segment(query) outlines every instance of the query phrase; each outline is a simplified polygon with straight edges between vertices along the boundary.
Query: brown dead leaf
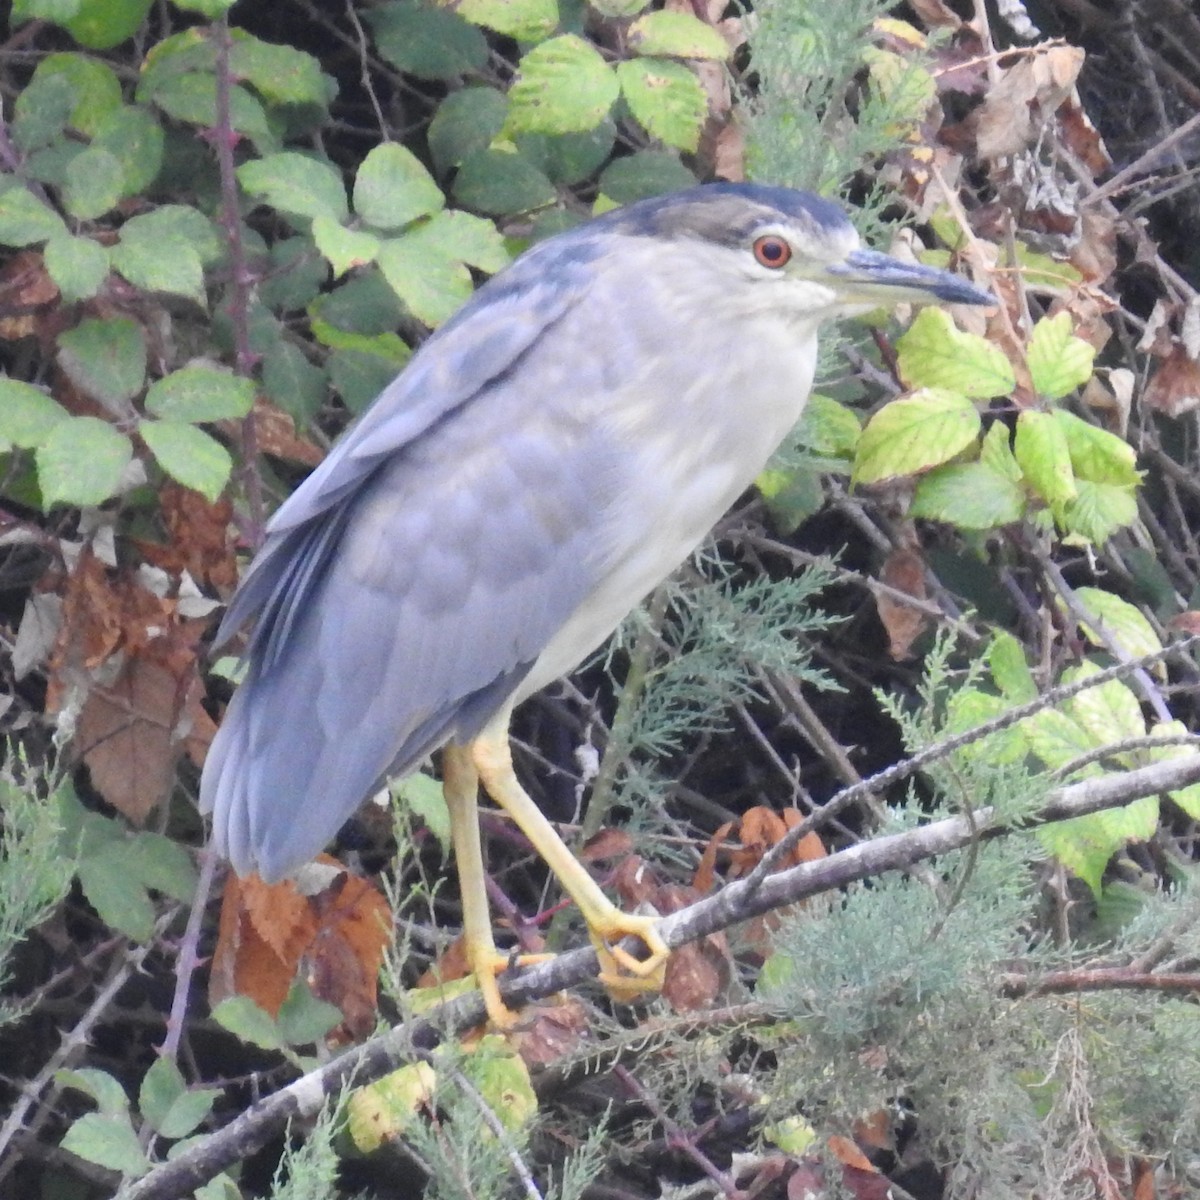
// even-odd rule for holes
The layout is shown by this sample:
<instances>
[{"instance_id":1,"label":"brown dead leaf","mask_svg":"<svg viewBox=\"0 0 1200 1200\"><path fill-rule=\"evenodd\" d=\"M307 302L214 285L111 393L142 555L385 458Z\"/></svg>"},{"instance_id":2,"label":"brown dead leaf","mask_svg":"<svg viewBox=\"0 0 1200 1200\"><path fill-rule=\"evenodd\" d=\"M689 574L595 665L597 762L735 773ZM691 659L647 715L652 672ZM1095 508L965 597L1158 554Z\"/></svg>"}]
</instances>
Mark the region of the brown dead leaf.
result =
<instances>
[{"instance_id":1,"label":"brown dead leaf","mask_svg":"<svg viewBox=\"0 0 1200 1200\"><path fill-rule=\"evenodd\" d=\"M1084 208L1080 214L1080 239L1070 253L1069 261L1083 276L1088 283L1098 286L1111 277L1117 266L1117 224L1114 219L1094 209Z\"/></svg>"},{"instance_id":2,"label":"brown dead leaf","mask_svg":"<svg viewBox=\"0 0 1200 1200\"><path fill-rule=\"evenodd\" d=\"M1029 147L1036 138L1040 122L1050 118L1070 95L1085 58L1083 49L1063 45L1047 45L1022 58L1005 72L988 91L982 104L975 114L976 143L980 157L989 160L1012 156Z\"/></svg>"},{"instance_id":3,"label":"brown dead leaf","mask_svg":"<svg viewBox=\"0 0 1200 1200\"><path fill-rule=\"evenodd\" d=\"M854 1167L864 1171L876 1173L876 1169L853 1140L839 1135L831 1135L827 1140L827 1146L832 1155L844 1166Z\"/></svg>"},{"instance_id":4,"label":"brown dead leaf","mask_svg":"<svg viewBox=\"0 0 1200 1200\"><path fill-rule=\"evenodd\" d=\"M170 795L179 748L173 734L183 705L179 681L166 667L144 656L131 656L125 660L116 679L110 684L92 687L79 716L75 738L93 783L105 800L135 824L143 824L150 813Z\"/></svg>"},{"instance_id":5,"label":"brown dead leaf","mask_svg":"<svg viewBox=\"0 0 1200 1200\"><path fill-rule=\"evenodd\" d=\"M1172 417L1178 417L1200 406L1200 364L1188 357L1182 346L1177 344L1157 369L1147 384L1142 396L1143 405Z\"/></svg>"},{"instance_id":6,"label":"brown dead leaf","mask_svg":"<svg viewBox=\"0 0 1200 1200\"><path fill-rule=\"evenodd\" d=\"M668 959L662 994L675 1012L698 1011L709 1007L727 992L733 977L733 964L728 942L722 931L686 944L673 951ZM700 899L702 895L695 888L677 884L669 884L660 888L654 899L654 908L664 915L679 911Z\"/></svg>"},{"instance_id":7,"label":"brown dead leaf","mask_svg":"<svg viewBox=\"0 0 1200 1200\"><path fill-rule=\"evenodd\" d=\"M294 421L290 415L260 395L255 398L253 411L258 447L261 452L290 461L314 467L324 459L324 451L314 443L296 432ZM232 430L233 423L224 423Z\"/></svg>"},{"instance_id":8,"label":"brown dead leaf","mask_svg":"<svg viewBox=\"0 0 1200 1200\"><path fill-rule=\"evenodd\" d=\"M593 863L623 856L632 853L634 846L633 839L626 831L609 827L605 827L598 831L580 850L578 854L579 860L586 863Z\"/></svg>"},{"instance_id":9,"label":"brown dead leaf","mask_svg":"<svg viewBox=\"0 0 1200 1200\"><path fill-rule=\"evenodd\" d=\"M804 819L799 809L789 808L778 813L762 805L747 810L739 822L726 822L711 837L695 873L692 885L700 895L708 893L715 884L715 868L717 856L736 829L737 846L729 851L729 863L723 878L730 880L740 878L756 867L768 851L772 848L793 828ZM778 870L824 857L827 852L819 837L810 831L779 864Z\"/></svg>"},{"instance_id":10,"label":"brown dead leaf","mask_svg":"<svg viewBox=\"0 0 1200 1200\"><path fill-rule=\"evenodd\" d=\"M588 1035L590 1028L588 1010L578 998L560 992L556 996L524 1009L522 1025L510 1035L510 1041L528 1068L551 1066L578 1049Z\"/></svg>"},{"instance_id":11,"label":"brown dead leaf","mask_svg":"<svg viewBox=\"0 0 1200 1200\"><path fill-rule=\"evenodd\" d=\"M60 293L45 268L42 255L36 251L26 250L17 253L0 270L0 340L14 341L36 335L45 347L57 331L47 326L61 323L61 314L56 319L54 315L62 307L56 304Z\"/></svg>"},{"instance_id":12,"label":"brown dead leaf","mask_svg":"<svg viewBox=\"0 0 1200 1200\"><path fill-rule=\"evenodd\" d=\"M963 25L962 19L942 0L910 0L910 6L922 22L929 28L947 28L958 31Z\"/></svg>"},{"instance_id":13,"label":"brown dead leaf","mask_svg":"<svg viewBox=\"0 0 1200 1200\"><path fill-rule=\"evenodd\" d=\"M210 977L209 996L213 1005L233 994L246 995L275 1016L297 975L302 973L314 995L340 1008L346 1021L331 1040L340 1041L365 1035L373 1027L376 1007L376 980L393 919L385 898L367 882L338 868L329 886L313 895L303 896L291 880L270 886L254 875L241 879L231 874L226 884ZM318 861L340 868L337 860L323 854Z\"/></svg>"},{"instance_id":14,"label":"brown dead leaf","mask_svg":"<svg viewBox=\"0 0 1200 1200\"><path fill-rule=\"evenodd\" d=\"M1100 176L1112 168L1113 163L1101 136L1080 104L1077 96L1073 95L1059 108L1058 117L1060 135L1064 143L1074 156L1085 164L1093 176Z\"/></svg>"},{"instance_id":15,"label":"brown dead leaf","mask_svg":"<svg viewBox=\"0 0 1200 1200\"><path fill-rule=\"evenodd\" d=\"M912 646L928 625L928 617L916 607L881 592L876 597L876 606L881 621L889 637L889 654L894 661L902 661L911 656ZM890 588L919 600L926 599L925 571L923 558L915 548L902 547L893 551L886 561L880 574L880 580Z\"/></svg>"},{"instance_id":16,"label":"brown dead leaf","mask_svg":"<svg viewBox=\"0 0 1200 1200\"><path fill-rule=\"evenodd\" d=\"M1200 633L1200 611L1194 610L1188 610L1175 615L1167 621L1167 628L1190 636Z\"/></svg>"},{"instance_id":17,"label":"brown dead leaf","mask_svg":"<svg viewBox=\"0 0 1200 1200\"><path fill-rule=\"evenodd\" d=\"M881 1108L874 1111L867 1117L854 1122L854 1140L860 1146L865 1146L875 1150L892 1151L895 1147L893 1115L887 1110Z\"/></svg>"},{"instance_id":18,"label":"brown dead leaf","mask_svg":"<svg viewBox=\"0 0 1200 1200\"><path fill-rule=\"evenodd\" d=\"M138 540L134 543L146 561L178 578L186 571L200 588L212 587L222 592L230 592L237 583L237 566L233 543L229 530L232 517L232 503L224 496L214 504L193 490L168 480L159 490L161 518L169 538L167 544Z\"/></svg>"}]
</instances>

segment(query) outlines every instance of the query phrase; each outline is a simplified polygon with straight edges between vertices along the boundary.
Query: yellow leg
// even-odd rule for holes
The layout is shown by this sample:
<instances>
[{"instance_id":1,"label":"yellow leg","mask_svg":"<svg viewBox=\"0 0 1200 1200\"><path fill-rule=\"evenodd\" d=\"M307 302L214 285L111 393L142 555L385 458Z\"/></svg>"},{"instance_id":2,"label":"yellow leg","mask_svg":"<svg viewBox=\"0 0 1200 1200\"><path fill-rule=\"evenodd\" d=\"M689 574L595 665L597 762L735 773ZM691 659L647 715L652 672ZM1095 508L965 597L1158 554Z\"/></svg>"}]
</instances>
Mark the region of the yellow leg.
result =
<instances>
[{"instance_id":1,"label":"yellow leg","mask_svg":"<svg viewBox=\"0 0 1200 1200\"><path fill-rule=\"evenodd\" d=\"M581 910L600 961L600 980L615 998L626 1001L639 993L661 990L669 950L657 930L657 917L624 913L609 900L584 867L569 851L545 816L519 784L513 768L506 713L492 723L466 748L488 795L509 814ZM619 944L626 937L638 938L648 950L645 957L638 958Z\"/></svg>"},{"instance_id":2,"label":"yellow leg","mask_svg":"<svg viewBox=\"0 0 1200 1200\"><path fill-rule=\"evenodd\" d=\"M464 932L468 961L484 1000L490 1022L499 1029L511 1029L519 1018L502 1000L495 977L510 965L510 957L499 952L494 942L488 904L477 811L478 775L469 753L461 747L448 746L443 755L443 789L449 813L463 908ZM529 955L518 958L521 963L541 962L550 955Z\"/></svg>"}]
</instances>

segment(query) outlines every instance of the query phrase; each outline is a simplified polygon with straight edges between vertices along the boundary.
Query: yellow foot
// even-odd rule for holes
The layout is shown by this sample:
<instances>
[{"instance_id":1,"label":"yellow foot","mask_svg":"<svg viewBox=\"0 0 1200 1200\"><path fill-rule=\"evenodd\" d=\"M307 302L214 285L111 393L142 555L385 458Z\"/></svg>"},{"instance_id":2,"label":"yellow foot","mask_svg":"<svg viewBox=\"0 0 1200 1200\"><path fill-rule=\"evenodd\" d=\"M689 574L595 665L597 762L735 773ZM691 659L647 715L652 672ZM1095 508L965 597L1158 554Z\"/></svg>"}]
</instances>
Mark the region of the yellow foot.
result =
<instances>
[{"instance_id":1,"label":"yellow foot","mask_svg":"<svg viewBox=\"0 0 1200 1200\"><path fill-rule=\"evenodd\" d=\"M510 968L536 965L554 958L554 954L525 954L513 956L506 955L494 950L488 950L484 961L472 961L472 973L485 1004L489 1024L503 1032L510 1031L518 1025L520 1018L519 1013L508 1007L501 998L497 978Z\"/></svg>"},{"instance_id":2,"label":"yellow foot","mask_svg":"<svg viewBox=\"0 0 1200 1200\"><path fill-rule=\"evenodd\" d=\"M600 963L599 980L613 998L619 1002L629 1002L642 994L661 991L665 980L665 966L671 952L656 929L659 917L631 914L616 909L588 927ZM644 957L638 957L619 944L626 937L634 937L642 942L648 952Z\"/></svg>"}]
</instances>

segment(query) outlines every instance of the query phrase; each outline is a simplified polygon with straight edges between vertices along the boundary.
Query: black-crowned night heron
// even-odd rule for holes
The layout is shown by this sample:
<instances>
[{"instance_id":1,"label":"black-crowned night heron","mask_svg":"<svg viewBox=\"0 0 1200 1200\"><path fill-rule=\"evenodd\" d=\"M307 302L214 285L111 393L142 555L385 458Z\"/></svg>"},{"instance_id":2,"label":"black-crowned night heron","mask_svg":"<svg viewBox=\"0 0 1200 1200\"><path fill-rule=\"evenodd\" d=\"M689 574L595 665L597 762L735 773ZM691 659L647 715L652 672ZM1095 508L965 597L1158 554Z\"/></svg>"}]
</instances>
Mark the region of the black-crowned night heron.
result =
<instances>
[{"instance_id":1,"label":"black-crowned night heron","mask_svg":"<svg viewBox=\"0 0 1200 1200\"><path fill-rule=\"evenodd\" d=\"M899 302L993 303L990 296L946 272L866 251L838 205L779 186L716 184L630 205L537 245L488 283L432 338L276 515L220 629L223 640L253 618L247 672L208 755L200 793L217 845L238 871L278 880L312 858L381 781L410 772L439 747L462 892L468 956L494 1020L507 1020L494 975L508 961L492 943L476 811L478 782L523 831L582 911L609 987L625 993L659 980L668 953L651 917L621 913L570 852L515 778L508 739L509 716L517 703L579 664L691 552L756 476L799 417L812 385L820 323L839 315ZM619 944L631 935L646 947L640 958Z\"/></svg>"}]
</instances>

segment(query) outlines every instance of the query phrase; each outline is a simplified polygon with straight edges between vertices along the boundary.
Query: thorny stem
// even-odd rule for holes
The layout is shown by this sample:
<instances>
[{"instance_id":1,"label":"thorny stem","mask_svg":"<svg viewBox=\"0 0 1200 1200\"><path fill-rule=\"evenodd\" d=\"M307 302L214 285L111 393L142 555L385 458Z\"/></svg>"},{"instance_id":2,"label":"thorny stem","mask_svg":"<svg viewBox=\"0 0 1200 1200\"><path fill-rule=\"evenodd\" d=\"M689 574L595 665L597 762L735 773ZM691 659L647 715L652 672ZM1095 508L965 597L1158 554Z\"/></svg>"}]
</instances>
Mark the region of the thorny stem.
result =
<instances>
[{"instance_id":1,"label":"thorny stem","mask_svg":"<svg viewBox=\"0 0 1200 1200\"><path fill-rule=\"evenodd\" d=\"M200 852L201 867L187 923L179 947L176 963L176 983L166 1027L167 1035L160 1049L161 1055L175 1062L183 1032L192 978L200 962L198 947L205 913L219 859L210 843Z\"/></svg>"},{"instance_id":2,"label":"thorny stem","mask_svg":"<svg viewBox=\"0 0 1200 1200\"><path fill-rule=\"evenodd\" d=\"M86 1049L95 1026L104 1018L115 997L131 976L140 969L144 960L157 945L158 936L169 917L164 917L152 937L140 946L130 948L76 1025L64 1035L58 1049L49 1059L38 1074L21 1088L21 1093L8 1117L0 1128L0 1181L17 1165L18 1155L5 1156L5 1151L19 1134L31 1132L25 1127L28 1113L51 1083L56 1073L71 1063L76 1055Z\"/></svg>"},{"instance_id":3,"label":"thorny stem","mask_svg":"<svg viewBox=\"0 0 1200 1200\"><path fill-rule=\"evenodd\" d=\"M728 1200L742 1200L746 1195L726 1172L720 1170L699 1147L697 1137L684 1130L664 1111L654 1095L624 1066L615 1065L612 1072L630 1094L642 1103L662 1126L669 1145L683 1151L721 1190Z\"/></svg>"},{"instance_id":4,"label":"thorny stem","mask_svg":"<svg viewBox=\"0 0 1200 1200\"><path fill-rule=\"evenodd\" d=\"M241 231L238 191L233 151L241 136L233 130L231 110L232 73L230 59L232 43L227 16L223 16L210 27L216 50L216 123L209 136L218 165L221 199L219 221L226 236L229 252L230 278L227 306L234 340L236 374L251 379L257 359L249 340L249 291L254 278L248 266ZM244 533L252 549L257 549L263 539L265 527L265 508L258 466L259 449L255 414L252 410L242 421L242 463L238 471L247 501L248 516Z\"/></svg>"}]
</instances>

